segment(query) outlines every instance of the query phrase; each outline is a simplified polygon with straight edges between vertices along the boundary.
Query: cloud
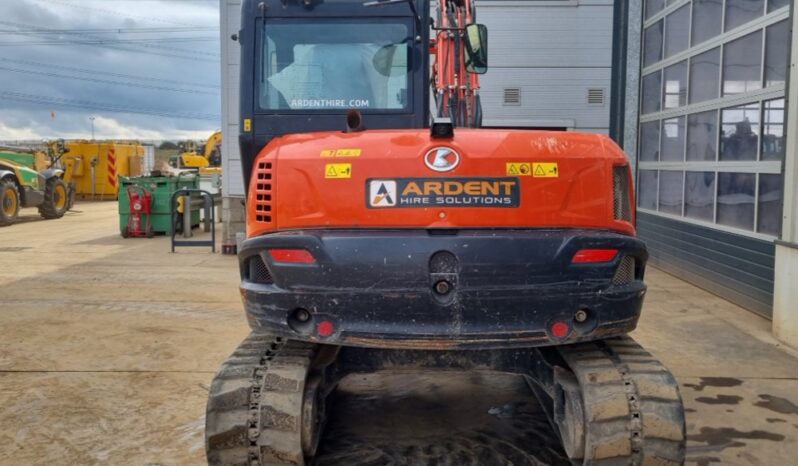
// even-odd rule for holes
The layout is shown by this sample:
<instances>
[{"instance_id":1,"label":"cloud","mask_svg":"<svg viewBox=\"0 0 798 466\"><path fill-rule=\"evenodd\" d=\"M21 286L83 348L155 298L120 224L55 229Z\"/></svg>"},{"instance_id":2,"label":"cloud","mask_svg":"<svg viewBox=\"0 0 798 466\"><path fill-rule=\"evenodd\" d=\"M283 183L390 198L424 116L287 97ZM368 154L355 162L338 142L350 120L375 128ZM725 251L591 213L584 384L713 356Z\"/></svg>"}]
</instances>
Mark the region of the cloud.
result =
<instances>
[{"instance_id":1,"label":"cloud","mask_svg":"<svg viewBox=\"0 0 798 466\"><path fill-rule=\"evenodd\" d=\"M148 140L161 140L164 133L164 128L154 129L150 127L140 127L122 123L115 119L111 118L98 117L95 121L95 128L97 136L104 135L126 135L125 137L129 139ZM173 139L207 139L210 131L206 130L200 130L182 129L175 127L171 127L166 131L171 135ZM82 136L68 136L71 138L86 137L85 132ZM121 136L112 136L108 138L124 138Z\"/></svg>"},{"instance_id":2,"label":"cloud","mask_svg":"<svg viewBox=\"0 0 798 466\"><path fill-rule=\"evenodd\" d=\"M10 127L6 125L0 120L0 135L3 135L3 139L7 141L19 140L26 141L30 141L40 139L39 133L31 127L26 126L24 127Z\"/></svg>"},{"instance_id":3,"label":"cloud","mask_svg":"<svg viewBox=\"0 0 798 466\"><path fill-rule=\"evenodd\" d=\"M220 78L217 1L122 0L114 2L99 0L18 0L0 2L0 30L25 32L21 34L0 33L0 140L87 137L91 134L90 116L96 117L95 130L98 138L157 139L177 139L196 134L203 138L220 126L221 101L218 89ZM110 28L160 28L155 32L122 34L96 31ZM82 34L62 34L42 33L40 29L81 30ZM133 41L89 45L76 42L99 39ZM118 110L138 110L162 115L123 113ZM188 119L186 115L209 116L213 119ZM45 45L59 40L60 45ZM210 37L211 41L193 41ZM158 39L150 43L142 39Z\"/></svg>"}]
</instances>

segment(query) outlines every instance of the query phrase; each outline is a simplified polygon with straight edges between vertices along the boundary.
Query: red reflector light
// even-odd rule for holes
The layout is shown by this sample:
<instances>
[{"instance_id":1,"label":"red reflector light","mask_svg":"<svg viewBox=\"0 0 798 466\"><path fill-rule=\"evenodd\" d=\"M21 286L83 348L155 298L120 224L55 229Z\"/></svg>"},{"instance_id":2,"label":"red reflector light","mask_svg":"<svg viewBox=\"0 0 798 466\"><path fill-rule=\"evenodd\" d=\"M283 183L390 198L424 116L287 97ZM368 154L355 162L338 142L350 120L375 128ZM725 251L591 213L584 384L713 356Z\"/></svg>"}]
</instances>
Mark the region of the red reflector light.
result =
<instances>
[{"instance_id":1,"label":"red reflector light","mask_svg":"<svg viewBox=\"0 0 798 466\"><path fill-rule=\"evenodd\" d=\"M311 264L316 262L312 254L308 251L304 249L269 249L269 253L272 259L277 262Z\"/></svg>"},{"instance_id":2,"label":"red reflector light","mask_svg":"<svg viewBox=\"0 0 798 466\"><path fill-rule=\"evenodd\" d=\"M317 332L319 336L323 337L327 337L331 336L334 332L334 326L332 322L324 320L326 321L320 321L317 327Z\"/></svg>"},{"instance_id":3,"label":"red reflector light","mask_svg":"<svg viewBox=\"0 0 798 466\"><path fill-rule=\"evenodd\" d=\"M557 338L564 338L569 334L570 330L569 326L567 323L560 321L554 323L551 327L551 334Z\"/></svg>"},{"instance_id":4,"label":"red reflector light","mask_svg":"<svg viewBox=\"0 0 798 466\"><path fill-rule=\"evenodd\" d=\"M581 249L573 256L572 263L587 263L608 262L614 260L618 253L618 249Z\"/></svg>"}]
</instances>

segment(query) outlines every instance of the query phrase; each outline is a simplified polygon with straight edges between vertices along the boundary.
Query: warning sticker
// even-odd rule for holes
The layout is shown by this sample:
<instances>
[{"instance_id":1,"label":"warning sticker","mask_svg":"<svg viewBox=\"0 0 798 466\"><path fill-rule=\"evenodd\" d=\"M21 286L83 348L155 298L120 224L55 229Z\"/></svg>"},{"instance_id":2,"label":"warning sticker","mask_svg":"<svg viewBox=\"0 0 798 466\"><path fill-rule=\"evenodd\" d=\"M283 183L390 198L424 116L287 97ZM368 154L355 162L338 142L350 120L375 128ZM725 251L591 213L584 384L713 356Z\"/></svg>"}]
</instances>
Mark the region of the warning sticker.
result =
<instances>
[{"instance_id":1,"label":"warning sticker","mask_svg":"<svg viewBox=\"0 0 798 466\"><path fill-rule=\"evenodd\" d=\"M342 158L351 157L359 157L363 151L360 149L330 149L328 150L322 150L320 156L326 158L333 158L338 157Z\"/></svg>"},{"instance_id":2,"label":"warning sticker","mask_svg":"<svg viewBox=\"0 0 798 466\"><path fill-rule=\"evenodd\" d=\"M559 176L559 171L557 163L533 163L532 168L533 176L536 177L551 178L555 178Z\"/></svg>"},{"instance_id":3,"label":"warning sticker","mask_svg":"<svg viewBox=\"0 0 798 466\"><path fill-rule=\"evenodd\" d=\"M243 120L243 124L244 128L243 127L244 132L251 132L252 130L252 120L248 118L246 118Z\"/></svg>"},{"instance_id":4,"label":"warning sticker","mask_svg":"<svg viewBox=\"0 0 798 466\"><path fill-rule=\"evenodd\" d=\"M506 171L507 175L522 176L528 176L532 175L532 168L531 163L523 162L515 162L511 163L506 163Z\"/></svg>"},{"instance_id":5,"label":"warning sticker","mask_svg":"<svg viewBox=\"0 0 798 466\"><path fill-rule=\"evenodd\" d=\"M481 207L514 208L520 206L520 180L514 176L504 178L418 178L372 179L367 180L367 206L373 208L394 207L398 208L453 207Z\"/></svg>"},{"instance_id":6,"label":"warning sticker","mask_svg":"<svg viewBox=\"0 0 798 466\"><path fill-rule=\"evenodd\" d=\"M351 178L352 173L352 169L351 164L345 163L332 163L330 164L326 164L325 171L325 178L332 179L346 179Z\"/></svg>"}]
</instances>

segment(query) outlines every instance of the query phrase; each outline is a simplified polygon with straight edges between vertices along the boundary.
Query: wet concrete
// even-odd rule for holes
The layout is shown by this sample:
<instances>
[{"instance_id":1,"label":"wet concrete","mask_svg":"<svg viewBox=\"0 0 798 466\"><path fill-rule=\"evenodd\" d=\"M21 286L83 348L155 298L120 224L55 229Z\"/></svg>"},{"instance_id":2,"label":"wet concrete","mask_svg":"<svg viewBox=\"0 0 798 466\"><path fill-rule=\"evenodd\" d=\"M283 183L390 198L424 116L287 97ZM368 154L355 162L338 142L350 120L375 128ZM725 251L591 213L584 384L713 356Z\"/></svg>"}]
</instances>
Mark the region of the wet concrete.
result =
<instances>
[{"instance_id":1,"label":"wet concrete","mask_svg":"<svg viewBox=\"0 0 798 466\"><path fill-rule=\"evenodd\" d=\"M695 401L701 403L712 404L738 405L743 398L735 395L726 395L720 394L714 397L697 397Z\"/></svg>"},{"instance_id":2,"label":"wet concrete","mask_svg":"<svg viewBox=\"0 0 798 466\"><path fill-rule=\"evenodd\" d=\"M765 395L759 394L760 401L756 402L755 406L761 407L782 414L798 414L798 405L785 398L765 394Z\"/></svg>"},{"instance_id":3,"label":"wet concrete","mask_svg":"<svg viewBox=\"0 0 798 466\"><path fill-rule=\"evenodd\" d=\"M683 384L687 387L689 387L697 391L702 391L706 387L735 387L741 385L743 381L735 378L725 377L701 377L699 384Z\"/></svg>"},{"instance_id":4,"label":"wet concrete","mask_svg":"<svg viewBox=\"0 0 798 466\"><path fill-rule=\"evenodd\" d=\"M248 332L237 291L236 259L189 248L171 255L167 238L121 240L117 233L116 204L84 204L60 221L30 221L0 230L0 453L0 465L104 464L121 465L203 465L203 415L209 381L220 364ZM667 365L679 379L687 411L689 464L793 464L798 454L798 353L782 346L770 336L769 322L652 268L647 274L650 289L640 326L633 336ZM335 418L327 428L318 465L564 464L555 436L528 391L515 376L437 372L433 373L384 373L346 379L334 397Z\"/></svg>"}]
</instances>

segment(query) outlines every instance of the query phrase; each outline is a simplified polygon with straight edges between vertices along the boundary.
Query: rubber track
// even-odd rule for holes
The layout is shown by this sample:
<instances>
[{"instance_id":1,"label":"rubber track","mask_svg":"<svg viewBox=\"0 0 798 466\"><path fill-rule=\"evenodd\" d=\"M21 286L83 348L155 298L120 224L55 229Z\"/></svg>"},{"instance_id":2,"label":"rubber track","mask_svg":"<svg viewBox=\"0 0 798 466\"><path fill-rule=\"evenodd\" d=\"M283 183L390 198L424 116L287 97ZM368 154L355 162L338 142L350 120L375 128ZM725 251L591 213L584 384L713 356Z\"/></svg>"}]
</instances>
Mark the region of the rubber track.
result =
<instances>
[{"instance_id":1,"label":"rubber track","mask_svg":"<svg viewBox=\"0 0 798 466\"><path fill-rule=\"evenodd\" d=\"M585 420L585 452L583 465L680 465L684 463L686 431L683 406L677 383L671 373L649 353L628 336L606 340L560 347L559 351L574 373L582 390Z\"/></svg>"},{"instance_id":2,"label":"rubber track","mask_svg":"<svg viewBox=\"0 0 798 466\"><path fill-rule=\"evenodd\" d=\"M304 461L301 443L301 410L305 381L313 355L314 345L284 340L267 334L251 333L222 365L211 384L206 414L206 448L208 464L212 466L303 466Z\"/></svg>"}]
</instances>

